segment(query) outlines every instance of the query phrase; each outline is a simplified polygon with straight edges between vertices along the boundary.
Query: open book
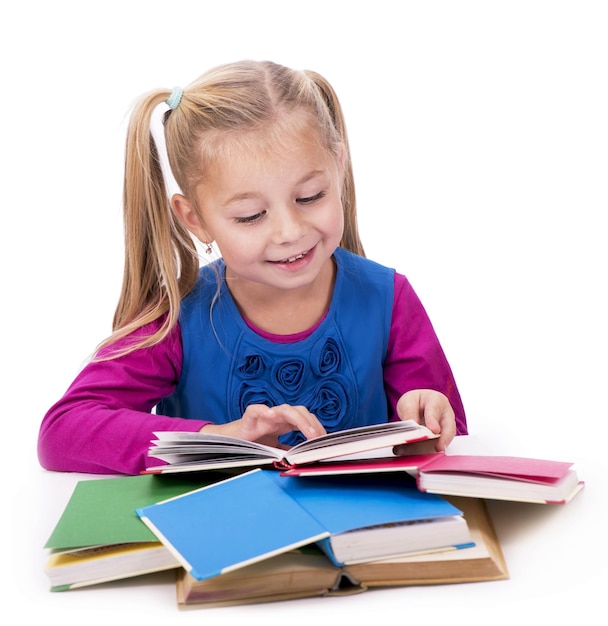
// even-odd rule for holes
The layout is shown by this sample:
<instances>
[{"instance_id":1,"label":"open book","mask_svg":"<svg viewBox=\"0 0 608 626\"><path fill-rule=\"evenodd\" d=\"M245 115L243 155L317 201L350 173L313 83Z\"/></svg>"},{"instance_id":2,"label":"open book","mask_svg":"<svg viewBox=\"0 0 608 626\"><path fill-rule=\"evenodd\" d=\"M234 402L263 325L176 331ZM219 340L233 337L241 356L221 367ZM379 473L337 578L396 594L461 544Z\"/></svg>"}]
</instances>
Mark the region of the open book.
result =
<instances>
[{"instance_id":1,"label":"open book","mask_svg":"<svg viewBox=\"0 0 608 626\"><path fill-rule=\"evenodd\" d=\"M436 453L383 459L336 462L285 470L283 475L294 476L321 476L405 471L416 477L417 485L420 491L444 495L452 495L502 500L552 504L564 504L573 498L584 486L570 462L507 456L459 455Z\"/></svg>"},{"instance_id":2,"label":"open book","mask_svg":"<svg viewBox=\"0 0 608 626\"><path fill-rule=\"evenodd\" d=\"M177 601L180 608L209 607L265 602L315 596L339 595L362 592L374 587L459 583L508 579L508 570L492 522L484 502L473 498L449 498L452 504L463 511L474 545L460 549L443 550L401 556L340 567L332 563L319 549L309 546L282 554L212 578L197 580L183 568L178 571L177 590Z\"/></svg>"},{"instance_id":3,"label":"open book","mask_svg":"<svg viewBox=\"0 0 608 626\"><path fill-rule=\"evenodd\" d=\"M407 420L360 427L335 432L304 441L288 450L273 447L232 437L202 432L156 432L148 455L167 464L147 466L145 473L165 473L208 470L218 470L245 467L275 466L281 468L295 467L304 464L357 455L369 458L386 455L386 449L399 445L435 439L438 435L412 420Z\"/></svg>"}]
</instances>

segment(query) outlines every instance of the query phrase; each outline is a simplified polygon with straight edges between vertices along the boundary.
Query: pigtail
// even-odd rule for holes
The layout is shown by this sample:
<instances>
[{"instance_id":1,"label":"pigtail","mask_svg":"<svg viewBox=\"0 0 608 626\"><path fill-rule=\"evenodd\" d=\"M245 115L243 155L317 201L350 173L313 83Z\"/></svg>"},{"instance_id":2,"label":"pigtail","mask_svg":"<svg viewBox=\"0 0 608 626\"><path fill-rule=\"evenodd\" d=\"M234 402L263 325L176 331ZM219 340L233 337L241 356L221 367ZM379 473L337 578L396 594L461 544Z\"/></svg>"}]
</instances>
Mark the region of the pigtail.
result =
<instances>
[{"instance_id":1,"label":"pigtail","mask_svg":"<svg viewBox=\"0 0 608 626\"><path fill-rule=\"evenodd\" d=\"M162 324L154 334L147 337L138 337L136 345L126 347L124 351L155 344L162 340L177 323L181 299L194 285L198 274L199 262L194 243L188 233L175 217L171 209L156 144L151 131L151 119L155 108L167 98L168 93L156 91L144 96L134 107L127 130L123 195L123 207L125 256L122 288L113 321L113 334L102 346L110 344L146 324L165 316ZM117 356L110 350L111 356Z\"/></svg>"},{"instance_id":2,"label":"pigtail","mask_svg":"<svg viewBox=\"0 0 608 626\"><path fill-rule=\"evenodd\" d=\"M344 231L341 246L346 249L361 256L366 256L358 231L356 202L355 185L347 131L342 108L336 93L331 85L322 75L306 69L305 74L313 81L323 98L332 119L334 127L339 136L344 148L344 177L342 195L342 201L345 220Z\"/></svg>"}]
</instances>

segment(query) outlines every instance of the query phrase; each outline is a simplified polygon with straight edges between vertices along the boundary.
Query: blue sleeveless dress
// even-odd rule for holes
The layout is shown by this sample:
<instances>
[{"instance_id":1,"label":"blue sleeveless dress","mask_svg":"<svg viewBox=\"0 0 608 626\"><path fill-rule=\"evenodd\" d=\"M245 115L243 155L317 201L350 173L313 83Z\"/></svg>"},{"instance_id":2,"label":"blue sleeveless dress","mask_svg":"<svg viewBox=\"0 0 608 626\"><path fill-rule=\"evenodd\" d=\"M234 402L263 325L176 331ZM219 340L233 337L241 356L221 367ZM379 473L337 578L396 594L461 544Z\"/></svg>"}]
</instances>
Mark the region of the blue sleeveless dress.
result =
<instances>
[{"instance_id":1,"label":"blue sleeveless dress","mask_svg":"<svg viewBox=\"0 0 608 626\"><path fill-rule=\"evenodd\" d=\"M280 404L303 405L319 419L328 432L388 421L388 411L383 382L383 364L387 350L393 305L394 271L338 247L334 255L337 269L332 301L326 316L307 338L289 343L277 343L256 333L242 318L223 280L225 269L222 259L201 268L196 286L184 300L180 312L180 324L183 346L183 362L180 380L173 394L159 403L157 410L159 414L224 423L239 419L249 404L275 406ZM294 445L305 438L295 431L280 437L281 444Z\"/></svg>"}]
</instances>

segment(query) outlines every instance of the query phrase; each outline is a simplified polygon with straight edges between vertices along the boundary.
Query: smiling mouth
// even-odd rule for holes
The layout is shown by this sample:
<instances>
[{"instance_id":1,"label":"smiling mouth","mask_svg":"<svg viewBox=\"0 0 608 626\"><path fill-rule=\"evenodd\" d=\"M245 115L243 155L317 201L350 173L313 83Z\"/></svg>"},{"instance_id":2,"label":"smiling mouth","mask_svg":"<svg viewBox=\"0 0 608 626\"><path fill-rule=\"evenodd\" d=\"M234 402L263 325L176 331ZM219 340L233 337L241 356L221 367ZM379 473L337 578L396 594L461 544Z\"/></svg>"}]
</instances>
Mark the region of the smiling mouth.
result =
<instances>
[{"instance_id":1,"label":"smiling mouth","mask_svg":"<svg viewBox=\"0 0 608 626\"><path fill-rule=\"evenodd\" d=\"M304 258L310 251L311 250L307 250L307 251L301 253L295 256L283 259L279 261L276 261L276 263L281 264L288 264L293 263Z\"/></svg>"}]
</instances>

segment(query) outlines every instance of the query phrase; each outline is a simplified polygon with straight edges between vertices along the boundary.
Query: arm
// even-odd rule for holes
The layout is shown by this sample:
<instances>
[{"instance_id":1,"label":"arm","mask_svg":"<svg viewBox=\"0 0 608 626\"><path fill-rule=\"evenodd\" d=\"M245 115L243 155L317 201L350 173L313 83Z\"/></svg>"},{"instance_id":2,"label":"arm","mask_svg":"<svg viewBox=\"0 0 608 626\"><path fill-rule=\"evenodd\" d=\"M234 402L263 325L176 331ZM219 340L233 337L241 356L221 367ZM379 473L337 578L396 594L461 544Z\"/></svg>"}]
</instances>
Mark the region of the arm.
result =
<instances>
[{"instance_id":1,"label":"arm","mask_svg":"<svg viewBox=\"0 0 608 626\"><path fill-rule=\"evenodd\" d=\"M179 378L182 360L180 330L177 326L164 342L153 347L136 351L125 356L105 361L93 361L87 364L60 400L48 411L41 424L38 442L38 455L41 465L48 470L99 473L114 473L137 474L146 467L148 449L155 430L171 430L198 431L208 422L155 415L150 412L159 400L172 392Z\"/></svg>"},{"instance_id":2,"label":"arm","mask_svg":"<svg viewBox=\"0 0 608 626\"><path fill-rule=\"evenodd\" d=\"M393 313L387 354L384 365L384 378L389 407L389 420L414 418L418 421L425 420L432 430L440 422L446 423L445 437L440 439L440 447L445 447L454 434L467 434L467 428L465 412L451 369L424 307L405 277L396 273L395 280ZM455 423L449 428L450 420Z\"/></svg>"}]
</instances>

